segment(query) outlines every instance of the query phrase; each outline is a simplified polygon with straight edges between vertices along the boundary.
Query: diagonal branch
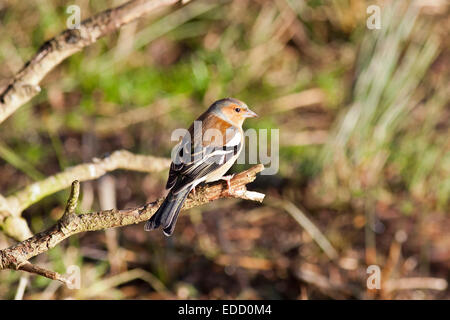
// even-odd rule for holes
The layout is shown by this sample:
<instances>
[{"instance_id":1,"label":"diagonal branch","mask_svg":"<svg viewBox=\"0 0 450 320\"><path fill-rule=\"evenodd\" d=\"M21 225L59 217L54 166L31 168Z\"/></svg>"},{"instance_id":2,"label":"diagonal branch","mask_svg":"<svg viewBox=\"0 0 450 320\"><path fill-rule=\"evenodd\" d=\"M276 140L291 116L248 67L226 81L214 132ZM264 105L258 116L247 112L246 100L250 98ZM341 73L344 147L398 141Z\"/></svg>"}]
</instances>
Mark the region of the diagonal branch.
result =
<instances>
[{"instance_id":1,"label":"diagonal branch","mask_svg":"<svg viewBox=\"0 0 450 320\"><path fill-rule=\"evenodd\" d=\"M35 274L40 275L53 280L57 280L62 282L66 284L70 284L70 281L65 277L58 273L32 264L27 261L22 264L22 265L18 266L17 270L20 270Z\"/></svg>"},{"instance_id":2,"label":"diagonal branch","mask_svg":"<svg viewBox=\"0 0 450 320\"><path fill-rule=\"evenodd\" d=\"M77 215L73 211L77 194L76 190L78 183L76 180L72 185L71 197L69 198L67 208L63 216L56 224L44 231L35 235L28 239L6 249L0 250L0 270L5 269L9 269L18 270L22 266L26 264L29 259L45 252L59 244L63 240L73 235L81 232L101 230L109 228L119 227L146 221L154 214L159 206L162 202L163 198L136 208L121 210L115 209ZM182 210L184 210L207 203L220 198L231 197L255 201L262 202L264 198L264 194L247 190L246 185L255 180L257 174L263 170L264 166L260 164L236 175L230 182L230 192L225 182L215 182L198 188L195 197L191 194L185 203Z\"/></svg>"},{"instance_id":3,"label":"diagonal branch","mask_svg":"<svg viewBox=\"0 0 450 320\"><path fill-rule=\"evenodd\" d=\"M41 91L38 83L54 68L65 59L73 54L94 43L100 38L118 29L122 26L135 20L149 13L168 6L187 1L173 0L133 0L115 8L106 10L94 16L83 21L77 29L67 29L54 38L44 43L32 59L26 63L22 69L16 74L9 84L0 94L0 124L20 107Z\"/></svg>"}]
</instances>

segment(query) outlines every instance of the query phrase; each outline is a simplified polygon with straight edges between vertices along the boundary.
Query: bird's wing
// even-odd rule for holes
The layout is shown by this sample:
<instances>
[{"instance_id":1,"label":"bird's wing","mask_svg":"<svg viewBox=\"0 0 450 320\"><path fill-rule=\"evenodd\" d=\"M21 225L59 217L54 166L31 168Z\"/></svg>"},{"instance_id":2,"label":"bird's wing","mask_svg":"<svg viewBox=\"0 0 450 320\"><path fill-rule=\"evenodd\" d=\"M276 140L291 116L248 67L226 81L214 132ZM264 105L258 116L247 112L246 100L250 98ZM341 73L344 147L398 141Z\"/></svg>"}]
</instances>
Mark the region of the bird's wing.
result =
<instances>
[{"instance_id":1,"label":"bird's wing","mask_svg":"<svg viewBox=\"0 0 450 320\"><path fill-rule=\"evenodd\" d=\"M225 142L216 140L207 141L205 145L201 139L201 143L196 143L198 137L188 138L194 135L187 135L177 147L174 160L171 165L168 179L166 187L168 189L173 188L173 192L179 191L191 186L195 181L199 181L210 173L218 169L233 158L241 149L242 145L242 134L238 127L230 126L223 133Z\"/></svg>"}]
</instances>

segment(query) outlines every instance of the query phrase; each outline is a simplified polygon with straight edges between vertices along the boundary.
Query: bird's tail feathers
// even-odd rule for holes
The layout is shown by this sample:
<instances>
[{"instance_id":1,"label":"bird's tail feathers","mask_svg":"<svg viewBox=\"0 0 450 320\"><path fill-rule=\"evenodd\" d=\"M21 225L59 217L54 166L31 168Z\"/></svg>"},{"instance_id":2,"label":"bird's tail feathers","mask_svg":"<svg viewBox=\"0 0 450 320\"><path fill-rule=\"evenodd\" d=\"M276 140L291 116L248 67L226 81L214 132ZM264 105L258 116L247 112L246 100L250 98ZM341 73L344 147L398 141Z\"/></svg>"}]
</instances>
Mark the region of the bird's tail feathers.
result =
<instances>
[{"instance_id":1,"label":"bird's tail feathers","mask_svg":"<svg viewBox=\"0 0 450 320\"><path fill-rule=\"evenodd\" d=\"M155 213L146 223L144 229L148 231L159 228L161 226L163 229L163 233L167 236L171 236L174 230L177 219L184 202L190 192L191 188L187 187L180 190L179 189L176 193L171 190L163 202Z\"/></svg>"}]
</instances>

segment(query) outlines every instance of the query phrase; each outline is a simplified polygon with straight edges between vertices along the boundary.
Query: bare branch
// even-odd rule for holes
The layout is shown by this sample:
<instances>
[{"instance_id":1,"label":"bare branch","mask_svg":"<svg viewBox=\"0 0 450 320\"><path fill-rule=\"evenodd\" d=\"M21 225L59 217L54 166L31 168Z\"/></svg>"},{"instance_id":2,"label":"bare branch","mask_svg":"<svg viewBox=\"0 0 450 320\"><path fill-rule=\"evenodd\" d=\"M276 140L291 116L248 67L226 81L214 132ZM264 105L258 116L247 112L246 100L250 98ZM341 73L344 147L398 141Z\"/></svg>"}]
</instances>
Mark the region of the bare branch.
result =
<instances>
[{"instance_id":1,"label":"bare branch","mask_svg":"<svg viewBox=\"0 0 450 320\"><path fill-rule=\"evenodd\" d=\"M115 8L106 10L90 18L83 21L78 29L68 29L64 31L59 35L43 44L33 58L25 64L23 68L17 73L6 88L0 94L0 124L20 107L41 91L39 84L46 75L63 60L86 47L94 43L100 38L118 29L122 26L135 20L149 13L168 6L182 2L179 0L133 0Z\"/></svg>"},{"instance_id":2,"label":"bare branch","mask_svg":"<svg viewBox=\"0 0 450 320\"><path fill-rule=\"evenodd\" d=\"M63 276L58 273L32 264L27 261L26 262L19 266L18 269L19 270L25 271L31 273L43 276L53 280L57 280L62 282L67 285L71 282Z\"/></svg>"},{"instance_id":3,"label":"bare branch","mask_svg":"<svg viewBox=\"0 0 450 320\"><path fill-rule=\"evenodd\" d=\"M115 209L77 215L68 209L64 215L57 223L48 229L28 239L6 249L0 250L0 270L5 269L19 270L29 259L47 251L55 246L65 239L73 235L81 232L101 230L109 228L119 227L144 222L152 216L164 199L162 198L158 200L136 208L121 210ZM230 192L226 183L221 181L209 184L198 188L194 197L192 192L184 204L183 210L202 205L217 199L227 197L241 198L260 202L264 199L264 195L256 192L247 191L246 185L251 182L256 178L256 174L263 170L264 166L260 164L236 175L230 182ZM72 196L69 200L68 208L73 208L73 204L76 194L76 189L77 183L75 182L72 188Z\"/></svg>"}]
</instances>

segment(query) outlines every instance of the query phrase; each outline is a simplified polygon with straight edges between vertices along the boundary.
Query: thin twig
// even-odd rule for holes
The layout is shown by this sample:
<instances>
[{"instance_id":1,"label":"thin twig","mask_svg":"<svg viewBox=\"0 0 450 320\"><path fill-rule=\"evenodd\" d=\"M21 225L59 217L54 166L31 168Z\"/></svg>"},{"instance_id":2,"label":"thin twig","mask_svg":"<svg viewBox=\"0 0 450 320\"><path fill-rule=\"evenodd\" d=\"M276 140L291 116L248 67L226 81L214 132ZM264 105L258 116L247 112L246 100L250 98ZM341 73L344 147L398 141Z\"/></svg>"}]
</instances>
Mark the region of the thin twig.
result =
<instances>
[{"instance_id":1,"label":"thin twig","mask_svg":"<svg viewBox=\"0 0 450 320\"><path fill-rule=\"evenodd\" d=\"M323 234L305 214L296 206L292 203L286 200L281 201L279 200L272 199L267 203L270 205L281 208L287 211L305 230L319 246L324 252L330 260L335 260L338 256L337 252L328 240Z\"/></svg>"},{"instance_id":2,"label":"thin twig","mask_svg":"<svg viewBox=\"0 0 450 320\"><path fill-rule=\"evenodd\" d=\"M59 281L65 284L70 284L70 281L63 276L56 272L37 266L32 264L27 261L22 264L22 265L18 267L18 270L26 271L26 272L43 276L50 279Z\"/></svg>"}]
</instances>

